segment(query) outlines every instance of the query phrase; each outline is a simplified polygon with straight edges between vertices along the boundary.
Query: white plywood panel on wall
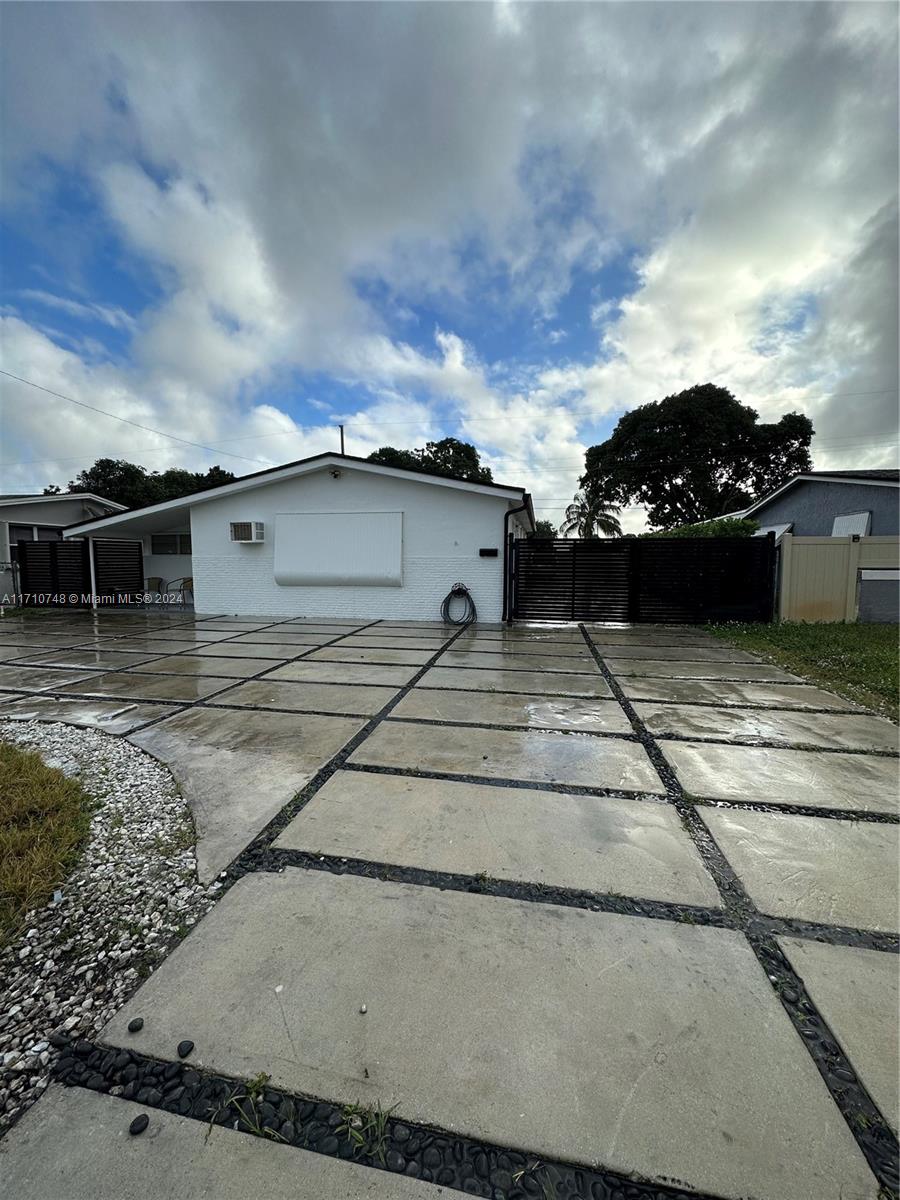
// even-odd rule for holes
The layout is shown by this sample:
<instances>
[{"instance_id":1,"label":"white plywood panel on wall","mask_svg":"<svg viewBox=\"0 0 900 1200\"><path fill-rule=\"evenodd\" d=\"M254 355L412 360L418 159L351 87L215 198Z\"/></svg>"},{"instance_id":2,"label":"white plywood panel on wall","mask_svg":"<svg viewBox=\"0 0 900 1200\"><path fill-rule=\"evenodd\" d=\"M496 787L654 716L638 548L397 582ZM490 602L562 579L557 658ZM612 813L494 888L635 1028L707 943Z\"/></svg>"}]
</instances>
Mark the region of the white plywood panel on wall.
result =
<instances>
[{"instance_id":1,"label":"white plywood panel on wall","mask_svg":"<svg viewBox=\"0 0 900 1200\"><path fill-rule=\"evenodd\" d=\"M402 587L402 568L403 514L399 511L385 512L353 512L277 513L275 519L274 578L279 586L350 586Z\"/></svg>"}]
</instances>

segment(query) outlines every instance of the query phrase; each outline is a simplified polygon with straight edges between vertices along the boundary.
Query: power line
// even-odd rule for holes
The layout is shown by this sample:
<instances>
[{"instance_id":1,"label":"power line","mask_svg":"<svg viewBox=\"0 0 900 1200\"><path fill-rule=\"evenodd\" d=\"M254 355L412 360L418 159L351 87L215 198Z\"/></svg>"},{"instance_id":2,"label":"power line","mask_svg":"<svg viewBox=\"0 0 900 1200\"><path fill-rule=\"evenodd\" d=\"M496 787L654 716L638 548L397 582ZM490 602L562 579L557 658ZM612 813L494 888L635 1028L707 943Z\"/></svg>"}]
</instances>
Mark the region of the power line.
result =
<instances>
[{"instance_id":1,"label":"power line","mask_svg":"<svg viewBox=\"0 0 900 1200\"><path fill-rule=\"evenodd\" d=\"M887 394L897 392L897 387L866 391L839 393L831 393L820 395L796 397L795 400L818 400ZM357 429L363 426L384 427L403 427L414 424L417 418L401 421L388 422L380 421L369 421L363 418L358 425L347 421L343 422L345 429ZM460 423L479 423L511 420L510 414L502 416L490 417L463 417L457 416L450 418ZM282 429L265 434L249 435L221 440L228 442L236 442L248 440L257 440L284 435L286 431ZM594 410L575 411L562 408L561 411L565 416L582 417L592 416L598 419L608 414L598 413Z\"/></svg>"},{"instance_id":2,"label":"power line","mask_svg":"<svg viewBox=\"0 0 900 1200\"><path fill-rule=\"evenodd\" d=\"M252 458L208 446L161 431L90 405L0 368L0 374L58 398L154 434L213 454L222 455L265 466L271 465L268 461ZM556 472L581 470L580 466L567 459L552 459L536 464L527 459L518 459L505 455L493 456L501 462L542 471L556 467ZM866 435L848 435L843 438L833 439L816 438L815 446L819 448L844 446L860 449L869 445L881 445L881 439L868 439ZM85 455L41 460L25 460L9 463L0 463L0 467L10 468L28 465L39 465L70 461L82 461ZM830 393L826 396L809 396L802 399L819 399L887 394L898 390L893 388L856 392ZM269 434L248 435L229 439L219 439L228 442L238 442L286 435L303 436L301 430L289 431L282 429ZM510 420L509 415L502 417L451 418L458 422ZM397 422L364 422L375 426L408 426L413 424L415 419ZM561 409L566 416L597 416L593 411L577 412ZM132 451L136 453L163 452L161 446ZM706 460L704 455L696 459L681 459L679 465L689 465L693 462ZM358 427L344 423L350 429Z\"/></svg>"},{"instance_id":3,"label":"power line","mask_svg":"<svg viewBox=\"0 0 900 1200\"><path fill-rule=\"evenodd\" d=\"M583 463L573 464L570 460L558 459L545 460L541 463L534 464L529 459L518 459L505 455L491 455L495 460L515 466L522 466L534 471L546 473L560 474L573 471L583 472ZM842 448L860 450L870 446L881 446L886 439L880 438L874 439L864 434L832 439L823 439L814 434L815 440L811 449ZM0 468L12 468L27 465L39 465L61 463L69 461L84 462L85 454L75 456L53 457L41 460L21 460L17 462L0 463ZM129 453L165 453L165 447L136 448ZM695 459L679 459L680 465L689 465L698 461L706 461L706 455ZM265 466L270 464L264 460L245 459ZM224 450L212 452L227 454Z\"/></svg>"},{"instance_id":4,"label":"power line","mask_svg":"<svg viewBox=\"0 0 900 1200\"><path fill-rule=\"evenodd\" d=\"M829 393L818 395L794 397L796 401L819 400L893 393L899 390L895 387L864 391L840 393ZM468 422L507 421L511 418L508 414L503 416L491 417L466 417L460 419ZM569 416L593 416L599 418L607 414L598 413L594 410L573 411L564 409L565 414ZM364 423L376 426L392 426L405 425L409 423L404 421L392 422L371 421ZM345 427L352 427L349 422L344 421Z\"/></svg>"},{"instance_id":5,"label":"power line","mask_svg":"<svg viewBox=\"0 0 900 1200\"><path fill-rule=\"evenodd\" d=\"M0 368L0 374L41 391L79 406L159 436L215 454L222 454L249 462L269 465L263 461L224 451L188 440L153 428L120 416L65 395L7 371Z\"/></svg>"}]
</instances>

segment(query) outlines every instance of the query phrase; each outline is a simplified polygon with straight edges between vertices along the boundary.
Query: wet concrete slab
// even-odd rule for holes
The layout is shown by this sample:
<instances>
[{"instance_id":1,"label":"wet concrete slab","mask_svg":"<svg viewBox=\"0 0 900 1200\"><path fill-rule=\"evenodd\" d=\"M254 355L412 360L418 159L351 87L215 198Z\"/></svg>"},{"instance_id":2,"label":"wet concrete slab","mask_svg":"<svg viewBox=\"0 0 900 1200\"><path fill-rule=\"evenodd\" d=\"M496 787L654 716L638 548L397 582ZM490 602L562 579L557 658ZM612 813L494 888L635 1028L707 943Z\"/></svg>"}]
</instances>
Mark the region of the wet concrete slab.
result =
<instances>
[{"instance_id":1,"label":"wet concrete slab","mask_svg":"<svg viewBox=\"0 0 900 1200\"><path fill-rule=\"evenodd\" d=\"M556 656L527 653L521 654L511 650L499 652L481 651L471 651L451 649L445 652L439 660L441 664L450 667L485 669L500 669L508 671L521 670L532 672L544 671L558 673L585 673L591 675L599 675L599 668L591 656Z\"/></svg>"},{"instance_id":2,"label":"wet concrete slab","mask_svg":"<svg viewBox=\"0 0 900 1200\"><path fill-rule=\"evenodd\" d=\"M211 619L194 623L192 627L196 634L208 631L229 631L232 635L240 633L251 632L270 627L271 622L267 620L258 621L235 619Z\"/></svg>"},{"instance_id":3,"label":"wet concrete slab","mask_svg":"<svg viewBox=\"0 0 900 1200\"><path fill-rule=\"evenodd\" d=\"M244 678L272 668L273 664L272 659L262 658L210 656L200 655L176 655L157 659L134 668L136 673L235 678Z\"/></svg>"},{"instance_id":4,"label":"wet concrete slab","mask_svg":"<svg viewBox=\"0 0 900 1200\"><path fill-rule=\"evenodd\" d=\"M618 644L625 646L651 646L655 645L672 646L721 646L722 642L699 629L690 629L683 627L641 626L624 629L606 626L585 626L593 643Z\"/></svg>"},{"instance_id":5,"label":"wet concrete slab","mask_svg":"<svg viewBox=\"0 0 900 1200\"><path fill-rule=\"evenodd\" d=\"M417 686L423 688L455 689L476 692L502 692L535 695L561 695L591 697L611 697L612 693L602 674L559 673L539 671L455 668L447 666L437 666L427 671Z\"/></svg>"},{"instance_id":6,"label":"wet concrete slab","mask_svg":"<svg viewBox=\"0 0 900 1200\"><path fill-rule=\"evenodd\" d=\"M580 646L577 642L565 643L520 637L514 638L499 638L475 637L463 635L453 644L453 651L457 652L522 655L557 658L572 658L592 661L590 652L582 640Z\"/></svg>"},{"instance_id":7,"label":"wet concrete slab","mask_svg":"<svg viewBox=\"0 0 900 1200\"><path fill-rule=\"evenodd\" d=\"M19 666L0 666L0 688L28 692L50 690L62 687L75 680L92 678L89 672L82 673L70 669L66 670L29 666L18 667Z\"/></svg>"},{"instance_id":8,"label":"wet concrete slab","mask_svg":"<svg viewBox=\"0 0 900 1200\"><path fill-rule=\"evenodd\" d=\"M746 705L757 705L775 708L851 710L861 711L853 702L811 685L782 685L765 683L716 681L623 677L618 681L624 693L629 698L692 704L696 703Z\"/></svg>"},{"instance_id":9,"label":"wet concrete slab","mask_svg":"<svg viewBox=\"0 0 900 1200\"><path fill-rule=\"evenodd\" d=\"M315 648L312 644L256 643L245 643L227 642L213 644L196 648L198 652L211 657L234 658L263 658L274 662L288 660L304 654Z\"/></svg>"},{"instance_id":10,"label":"wet concrete slab","mask_svg":"<svg viewBox=\"0 0 900 1200\"><path fill-rule=\"evenodd\" d=\"M212 1200L243 1200L254 1195L272 1200L446 1200L451 1194L441 1187L340 1160L158 1110L149 1110L135 1103L90 1091L53 1086L0 1144L0 1171L10 1195L20 1200ZM141 1137L129 1137L128 1124L143 1111L150 1117L150 1126Z\"/></svg>"},{"instance_id":11,"label":"wet concrete slab","mask_svg":"<svg viewBox=\"0 0 900 1200\"><path fill-rule=\"evenodd\" d=\"M340 642L339 647L372 648L386 648L402 650L424 650L432 654L443 647L446 643L447 639L440 637L433 638L419 637L410 637L404 638L389 634L361 635L353 634Z\"/></svg>"},{"instance_id":12,"label":"wet concrete slab","mask_svg":"<svg viewBox=\"0 0 900 1200\"><path fill-rule=\"evenodd\" d=\"M898 794L898 760L889 757L762 747L671 742L664 742L661 747L686 792L705 798L862 811L897 812L900 805Z\"/></svg>"},{"instance_id":13,"label":"wet concrete slab","mask_svg":"<svg viewBox=\"0 0 900 1200\"><path fill-rule=\"evenodd\" d=\"M342 771L333 776L275 841L280 847L453 873L474 875L681 903L719 907L720 896L672 806L610 797L585 797L468 783Z\"/></svg>"},{"instance_id":14,"label":"wet concrete slab","mask_svg":"<svg viewBox=\"0 0 900 1200\"><path fill-rule=\"evenodd\" d=\"M842 1118L744 937L734 932L288 868L282 874L256 873L241 879L124 1007L104 1032L105 1041L165 1057L189 1031L196 1065L247 1078L265 1069L277 1086L341 1101L398 1106L396 1115L547 1156L581 1161L729 1198L753 1196L766 1200L874 1200L877 1188ZM126 1033L127 1022L138 1013L146 1020L138 1035Z\"/></svg>"},{"instance_id":15,"label":"wet concrete slab","mask_svg":"<svg viewBox=\"0 0 900 1200\"><path fill-rule=\"evenodd\" d=\"M210 644L199 641L191 641L129 637L110 639L98 639L82 642L78 648L87 649L139 652L149 657L172 653L193 652L206 652Z\"/></svg>"},{"instance_id":16,"label":"wet concrete slab","mask_svg":"<svg viewBox=\"0 0 900 1200\"><path fill-rule=\"evenodd\" d=\"M0 647L0 662L7 664L31 663L34 659L36 651L34 647L20 647L10 646L8 647ZM47 653L55 651L58 647L52 647Z\"/></svg>"},{"instance_id":17,"label":"wet concrete slab","mask_svg":"<svg viewBox=\"0 0 900 1200\"><path fill-rule=\"evenodd\" d=\"M757 906L767 914L890 932L898 930L897 864L900 851L900 829L894 824L847 821L801 815L701 808L701 815Z\"/></svg>"},{"instance_id":18,"label":"wet concrete slab","mask_svg":"<svg viewBox=\"0 0 900 1200\"><path fill-rule=\"evenodd\" d=\"M274 644L315 647L343 636L343 630L321 631L300 631L296 632L286 629L263 631L238 635L232 639L232 644L238 645L243 644Z\"/></svg>"},{"instance_id":19,"label":"wet concrete slab","mask_svg":"<svg viewBox=\"0 0 900 1200\"><path fill-rule=\"evenodd\" d=\"M514 725L526 728L544 728L575 731L631 734L633 729L617 701L570 697L549 697L495 693L474 694L466 691L439 690L416 687L401 700L391 714L395 718L407 717L466 724Z\"/></svg>"},{"instance_id":20,"label":"wet concrete slab","mask_svg":"<svg viewBox=\"0 0 900 1200\"><path fill-rule=\"evenodd\" d=\"M579 629L575 627L517 626L497 628L486 627L478 623L465 631L461 637L475 641L495 641L537 643L549 642L555 645L573 645L584 648L585 640Z\"/></svg>"},{"instance_id":21,"label":"wet concrete slab","mask_svg":"<svg viewBox=\"0 0 900 1200\"><path fill-rule=\"evenodd\" d=\"M635 703L635 710L652 734L659 737L673 735L682 737L754 740L837 749L862 749L897 752L899 729L888 720L866 714L835 714L788 712L774 710L729 708L721 709L698 705Z\"/></svg>"},{"instance_id":22,"label":"wet concrete slab","mask_svg":"<svg viewBox=\"0 0 900 1200\"><path fill-rule=\"evenodd\" d=\"M29 662L58 667L76 667L86 669L94 668L99 671L123 668L154 660L154 656L148 653L87 648L74 648L60 651L56 650L37 655L27 660Z\"/></svg>"},{"instance_id":23,"label":"wet concrete slab","mask_svg":"<svg viewBox=\"0 0 900 1200\"><path fill-rule=\"evenodd\" d=\"M270 626L277 631L313 634L348 634L372 624L369 620L326 620L321 617L312 618L298 617L293 617Z\"/></svg>"},{"instance_id":24,"label":"wet concrete slab","mask_svg":"<svg viewBox=\"0 0 900 1200\"><path fill-rule=\"evenodd\" d=\"M220 702L231 707L245 707L273 709L285 709L300 712L319 712L373 715L397 694L398 688L362 685L293 682L274 680L267 678L242 684L228 693Z\"/></svg>"},{"instance_id":25,"label":"wet concrete slab","mask_svg":"<svg viewBox=\"0 0 900 1200\"><path fill-rule=\"evenodd\" d=\"M424 650L378 649L371 647L362 648L343 645L338 645L325 649L314 650L309 656L310 661L338 661L403 665L424 665L433 655L434 651Z\"/></svg>"},{"instance_id":26,"label":"wet concrete slab","mask_svg":"<svg viewBox=\"0 0 900 1200\"><path fill-rule=\"evenodd\" d=\"M814 1003L823 1016L887 1122L896 1132L900 1126L900 1056L897 1013L900 1006L900 978L896 955L863 948L829 945L805 939L778 938L779 945L804 983Z\"/></svg>"},{"instance_id":27,"label":"wet concrete slab","mask_svg":"<svg viewBox=\"0 0 900 1200\"><path fill-rule=\"evenodd\" d=\"M385 631L396 631L400 633L409 633L415 635L419 633L426 633L430 635L435 632L448 636L458 631L460 627L440 620L432 621L399 621L383 620L370 627L380 632Z\"/></svg>"},{"instance_id":28,"label":"wet concrete slab","mask_svg":"<svg viewBox=\"0 0 900 1200\"><path fill-rule=\"evenodd\" d=\"M318 662L303 660L275 668L269 675L269 679L300 682L383 685L399 688L407 684L417 672L418 666L399 666L395 665Z\"/></svg>"},{"instance_id":29,"label":"wet concrete slab","mask_svg":"<svg viewBox=\"0 0 900 1200\"><path fill-rule=\"evenodd\" d=\"M335 624L322 624L301 622L287 622L272 627L269 631L274 634L307 635L319 636L331 639L339 637L355 636L360 630L366 629L365 623Z\"/></svg>"},{"instance_id":30,"label":"wet concrete slab","mask_svg":"<svg viewBox=\"0 0 900 1200\"><path fill-rule=\"evenodd\" d=\"M225 640L234 636L233 631L222 630L218 631L207 631L199 638L193 626L169 629L149 630L143 636L150 642L161 639L177 642L193 642L197 641L212 642Z\"/></svg>"},{"instance_id":31,"label":"wet concrete slab","mask_svg":"<svg viewBox=\"0 0 900 1200\"><path fill-rule=\"evenodd\" d=\"M59 633L37 633L25 632L8 636L0 640L0 652L16 647L20 649L30 649L34 652L43 651L53 648L63 648L77 644L87 638L90 634L67 630Z\"/></svg>"},{"instance_id":32,"label":"wet concrete slab","mask_svg":"<svg viewBox=\"0 0 900 1200\"><path fill-rule=\"evenodd\" d=\"M11 703L3 709L3 719L57 721L86 728L97 729L113 734L125 734L160 717L182 711L176 708L150 703L137 703L98 699L67 699L37 695Z\"/></svg>"},{"instance_id":33,"label":"wet concrete slab","mask_svg":"<svg viewBox=\"0 0 900 1200\"><path fill-rule=\"evenodd\" d=\"M134 734L129 739L169 766L191 807L198 831L197 856L199 876L205 881L217 874L362 726L364 721L340 717L254 712L241 709L193 709L181 713L148 729Z\"/></svg>"},{"instance_id":34,"label":"wet concrete slab","mask_svg":"<svg viewBox=\"0 0 900 1200\"><path fill-rule=\"evenodd\" d=\"M642 645L626 646L603 643L595 644L595 648L602 657L609 659L638 661L643 660L674 662L736 662L751 663L760 661L749 653L716 645L654 646Z\"/></svg>"},{"instance_id":35,"label":"wet concrete slab","mask_svg":"<svg viewBox=\"0 0 900 1200\"><path fill-rule=\"evenodd\" d=\"M281 622L280 627L286 629L319 629L323 630L348 631L355 630L374 623L368 618L351 619L345 618L309 617L290 617Z\"/></svg>"},{"instance_id":36,"label":"wet concrete slab","mask_svg":"<svg viewBox=\"0 0 900 1200\"><path fill-rule=\"evenodd\" d=\"M378 727L350 757L352 763L440 772L449 774L660 793L664 789L641 744L615 739L530 731L524 732L451 726L412 726L399 722L387 722Z\"/></svg>"},{"instance_id":37,"label":"wet concrete slab","mask_svg":"<svg viewBox=\"0 0 900 1200\"><path fill-rule=\"evenodd\" d=\"M94 676L89 679L60 689L63 693L96 696L111 696L132 699L166 700L187 703L206 698L231 685L228 679L216 678L160 676L123 672Z\"/></svg>"},{"instance_id":38,"label":"wet concrete slab","mask_svg":"<svg viewBox=\"0 0 900 1200\"><path fill-rule=\"evenodd\" d=\"M704 678L733 680L788 682L795 681L797 677L772 666L756 663L698 662L679 660L650 659L607 658L606 663L616 676L658 676L676 678Z\"/></svg>"}]
</instances>

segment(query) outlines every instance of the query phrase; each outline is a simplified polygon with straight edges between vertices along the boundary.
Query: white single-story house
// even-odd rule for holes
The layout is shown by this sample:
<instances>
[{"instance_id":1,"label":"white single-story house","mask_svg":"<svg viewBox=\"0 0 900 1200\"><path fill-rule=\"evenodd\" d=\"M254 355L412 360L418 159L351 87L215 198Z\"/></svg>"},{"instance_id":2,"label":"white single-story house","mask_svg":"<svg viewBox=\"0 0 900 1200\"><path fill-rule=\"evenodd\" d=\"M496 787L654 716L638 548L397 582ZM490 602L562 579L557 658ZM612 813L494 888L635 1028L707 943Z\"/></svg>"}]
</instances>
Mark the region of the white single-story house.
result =
<instances>
[{"instance_id":1,"label":"white single-story house","mask_svg":"<svg viewBox=\"0 0 900 1200\"><path fill-rule=\"evenodd\" d=\"M508 535L524 537L535 528L531 498L523 488L468 481L379 465L351 456L327 453L252 474L200 493L72 526L65 531L66 538L141 539L146 578L189 577L196 611L206 613L318 617L438 619L442 601L457 580L469 589L481 620L500 621L504 607L504 562Z\"/></svg>"},{"instance_id":2,"label":"white single-story house","mask_svg":"<svg viewBox=\"0 0 900 1200\"><path fill-rule=\"evenodd\" d=\"M14 570L18 556L18 541L56 541L62 539L64 529L74 523L127 511L125 506L90 493L59 493L47 495L39 494L0 495L0 601L3 595L11 596L15 590Z\"/></svg>"}]
</instances>

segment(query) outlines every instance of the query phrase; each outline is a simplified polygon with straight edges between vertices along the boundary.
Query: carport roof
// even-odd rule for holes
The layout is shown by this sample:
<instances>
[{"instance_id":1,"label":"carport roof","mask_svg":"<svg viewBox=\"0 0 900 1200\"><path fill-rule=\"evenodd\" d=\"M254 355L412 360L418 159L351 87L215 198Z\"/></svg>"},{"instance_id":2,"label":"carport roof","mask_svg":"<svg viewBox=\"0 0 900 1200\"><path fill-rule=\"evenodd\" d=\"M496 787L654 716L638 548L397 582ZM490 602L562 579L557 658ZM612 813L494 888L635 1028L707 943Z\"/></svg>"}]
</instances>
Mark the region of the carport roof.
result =
<instances>
[{"instance_id":1,"label":"carport roof","mask_svg":"<svg viewBox=\"0 0 900 1200\"><path fill-rule=\"evenodd\" d=\"M48 503L79 500L86 501L95 501L118 511L127 511L126 506L92 493L81 493L61 492L52 494L6 494L0 495L0 504L5 506L20 504Z\"/></svg>"},{"instance_id":2,"label":"carport roof","mask_svg":"<svg viewBox=\"0 0 900 1200\"><path fill-rule=\"evenodd\" d=\"M170 529L187 520L190 509L197 504L250 490L262 484L278 482L331 466L339 469L344 467L390 477L400 478L482 494L491 494L524 504L533 527L534 515L530 496L523 487L488 483L477 483L456 477L436 475L404 468L383 466L358 457L327 452L315 456L252 473L223 485L176 499L134 509L109 517L84 521L68 526L64 531L65 537L114 530L118 533L155 532Z\"/></svg>"}]
</instances>

